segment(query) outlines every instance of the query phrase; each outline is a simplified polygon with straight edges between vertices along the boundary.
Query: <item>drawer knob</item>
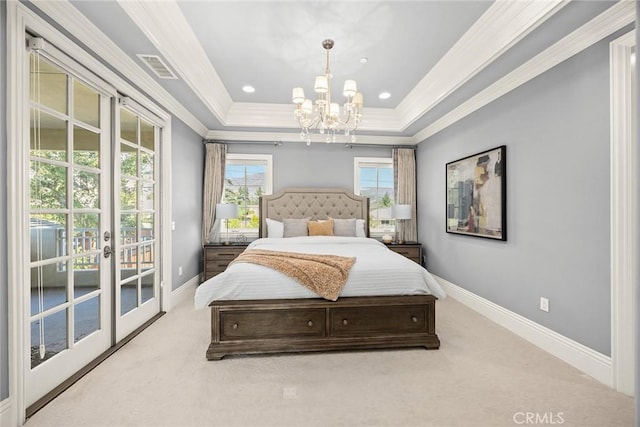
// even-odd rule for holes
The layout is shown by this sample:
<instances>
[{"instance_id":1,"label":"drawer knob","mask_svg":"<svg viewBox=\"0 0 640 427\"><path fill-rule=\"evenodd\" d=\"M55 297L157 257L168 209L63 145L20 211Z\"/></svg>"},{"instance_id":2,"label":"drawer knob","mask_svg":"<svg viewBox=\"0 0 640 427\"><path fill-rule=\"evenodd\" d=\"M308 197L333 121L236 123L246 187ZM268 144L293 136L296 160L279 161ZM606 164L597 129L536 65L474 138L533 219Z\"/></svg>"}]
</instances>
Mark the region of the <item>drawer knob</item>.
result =
<instances>
[{"instance_id":1,"label":"drawer knob","mask_svg":"<svg viewBox=\"0 0 640 427\"><path fill-rule=\"evenodd\" d=\"M412 315L411 319L413 323L417 323L418 321L417 317L413 316Z\"/></svg>"},{"instance_id":2,"label":"drawer knob","mask_svg":"<svg viewBox=\"0 0 640 427\"><path fill-rule=\"evenodd\" d=\"M313 326L313 321L309 320L307 324L310 328L311 327Z\"/></svg>"},{"instance_id":3,"label":"drawer knob","mask_svg":"<svg viewBox=\"0 0 640 427\"><path fill-rule=\"evenodd\" d=\"M342 324L346 326L348 324L348 320L347 319L343 319L342 322Z\"/></svg>"},{"instance_id":4,"label":"drawer knob","mask_svg":"<svg viewBox=\"0 0 640 427\"><path fill-rule=\"evenodd\" d=\"M238 328L238 323L234 323L232 327L234 330Z\"/></svg>"}]
</instances>

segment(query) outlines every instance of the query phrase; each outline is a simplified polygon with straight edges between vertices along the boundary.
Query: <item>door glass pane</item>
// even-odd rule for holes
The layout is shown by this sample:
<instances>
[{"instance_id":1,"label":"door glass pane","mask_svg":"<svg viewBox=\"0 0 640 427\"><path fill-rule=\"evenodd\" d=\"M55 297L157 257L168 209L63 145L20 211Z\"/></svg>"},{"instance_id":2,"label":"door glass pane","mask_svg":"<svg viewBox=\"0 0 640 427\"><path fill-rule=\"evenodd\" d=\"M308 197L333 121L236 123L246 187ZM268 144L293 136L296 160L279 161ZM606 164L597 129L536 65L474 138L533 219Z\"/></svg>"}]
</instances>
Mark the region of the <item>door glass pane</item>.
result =
<instances>
[{"instance_id":1,"label":"door glass pane","mask_svg":"<svg viewBox=\"0 0 640 427\"><path fill-rule=\"evenodd\" d=\"M152 271L151 273L141 277L141 305L154 297L154 280L155 276Z\"/></svg>"},{"instance_id":2,"label":"door glass pane","mask_svg":"<svg viewBox=\"0 0 640 427\"><path fill-rule=\"evenodd\" d=\"M83 209L100 207L99 200L100 193L99 190L99 174L75 169L74 174L73 190L74 208L79 208Z\"/></svg>"},{"instance_id":3,"label":"door glass pane","mask_svg":"<svg viewBox=\"0 0 640 427\"><path fill-rule=\"evenodd\" d=\"M75 126L74 125L73 154L73 160L75 164L96 168L100 168L100 135L94 132Z\"/></svg>"},{"instance_id":4,"label":"door glass pane","mask_svg":"<svg viewBox=\"0 0 640 427\"><path fill-rule=\"evenodd\" d=\"M41 319L31 322L31 368L33 368L64 350L68 348L67 331L67 310L65 309ZM41 346L43 346L43 352L41 352Z\"/></svg>"},{"instance_id":5,"label":"door glass pane","mask_svg":"<svg viewBox=\"0 0 640 427\"><path fill-rule=\"evenodd\" d=\"M146 241L154 239L154 214L148 213L140 215L141 219L140 218L141 226L141 241Z\"/></svg>"},{"instance_id":6,"label":"door glass pane","mask_svg":"<svg viewBox=\"0 0 640 427\"><path fill-rule=\"evenodd\" d=\"M120 165L122 175L127 175L132 177L136 177L138 173L137 170L137 149L127 144L121 144Z\"/></svg>"},{"instance_id":7,"label":"door glass pane","mask_svg":"<svg viewBox=\"0 0 640 427\"><path fill-rule=\"evenodd\" d=\"M31 296L30 300L31 308L31 315L37 314L67 302L67 273L66 269L59 269L59 263L53 263L43 266L35 267L31 268Z\"/></svg>"},{"instance_id":8,"label":"door glass pane","mask_svg":"<svg viewBox=\"0 0 640 427\"><path fill-rule=\"evenodd\" d=\"M148 123L141 119L140 124L140 129L141 135L140 133L141 145L145 148L150 150L154 150L154 126Z\"/></svg>"},{"instance_id":9,"label":"door glass pane","mask_svg":"<svg viewBox=\"0 0 640 427\"><path fill-rule=\"evenodd\" d=\"M138 274L138 270L137 266L138 260L137 254L138 252L137 247L132 247L123 248L121 251L120 265L121 269L121 280L123 281Z\"/></svg>"},{"instance_id":10,"label":"door glass pane","mask_svg":"<svg viewBox=\"0 0 640 427\"><path fill-rule=\"evenodd\" d=\"M74 118L78 120L82 121L95 127L99 127L99 116L100 98L97 92L77 80L74 80L73 88L74 100Z\"/></svg>"},{"instance_id":11,"label":"door glass pane","mask_svg":"<svg viewBox=\"0 0 640 427\"><path fill-rule=\"evenodd\" d=\"M141 209L146 210L153 210L154 206L154 184L147 182L142 182L142 192Z\"/></svg>"},{"instance_id":12,"label":"door glass pane","mask_svg":"<svg viewBox=\"0 0 640 427\"><path fill-rule=\"evenodd\" d=\"M83 253L97 250L99 246L99 214L74 214L73 219L73 241L72 246L74 255L75 254Z\"/></svg>"},{"instance_id":13,"label":"door glass pane","mask_svg":"<svg viewBox=\"0 0 640 427\"><path fill-rule=\"evenodd\" d=\"M134 281L121 285L121 315L124 315L138 306L138 290L137 288L138 280L132 280Z\"/></svg>"},{"instance_id":14,"label":"door glass pane","mask_svg":"<svg viewBox=\"0 0 640 427\"><path fill-rule=\"evenodd\" d=\"M67 245L66 236L67 218L67 214L40 214L38 215L31 215L30 224L30 249L32 262L65 256L67 255Z\"/></svg>"},{"instance_id":15,"label":"door glass pane","mask_svg":"<svg viewBox=\"0 0 640 427\"><path fill-rule=\"evenodd\" d=\"M74 298L77 298L81 296L94 291L100 289L100 271L99 267L100 255L97 254L75 259L73 263L74 271Z\"/></svg>"},{"instance_id":16,"label":"door glass pane","mask_svg":"<svg viewBox=\"0 0 640 427\"><path fill-rule=\"evenodd\" d=\"M59 209L67 207L67 172L68 168L64 166L60 166L38 161L32 161L30 164L30 207L33 209Z\"/></svg>"},{"instance_id":17,"label":"door glass pane","mask_svg":"<svg viewBox=\"0 0 640 427\"><path fill-rule=\"evenodd\" d=\"M59 112L67 114L67 85L68 79L66 73L62 70L33 53L31 56L32 60L31 73L30 97L31 101L48 107Z\"/></svg>"},{"instance_id":18,"label":"door glass pane","mask_svg":"<svg viewBox=\"0 0 640 427\"><path fill-rule=\"evenodd\" d=\"M154 155L143 151L140 154L140 165L141 173L140 175L143 179L152 180L154 179Z\"/></svg>"},{"instance_id":19,"label":"door glass pane","mask_svg":"<svg viewBox=\"0 0 640 427\"><path fill-rule=\"evenodd\" d=\"M121 182L120 192L121 206L121 210L132 210L137 208L137 180L127 179L122 179Z\"/></svg>"},{"instance_id":20,"label":"door glass pane","mask_svg":"<svg viewBox=\"0 0 640 427\"><path fill-rule=\"evenodd\" d=\"M74 342L77 342L94 332L100 329L100 296L93 298L75 305L74 312Z\"/></svg>"},{"instance_id":21,"label":"door glass pane","mask_svg":"<svg viewBox=\"0 0 640 427\"><path fill-rule=\"evenodd\" d=\"M121 238L121 245L126 245L137 242L137 214L122 214L121 217L121 224L120 222L121 230L120 234Z\"/></svg>"},{"instance_id":22,"label":"door glass pane","mask_svg":"<svg viewBox=\"0 0 640 427\"><path fill-rule=\"evenodd\" d=\"M30 118L30 155L52 160L67 161L67 121L53 116L35 109L31 109Z\"/></svg>"},{"instance_id":23,"label":"door glass pane","mask_svg":"<svg viewBox=\"0 0 640 427\"><path fill-rule=\"evenodd\" d=\"M120 110L120 134L121 138L133 143L136 144L138 143L137 138L137 116L122 108Z\"/></svg>"},{"instance_id":24,"label":"door glass pane","mask_svg":"<svg viewBox=\"0 0 640 427\"><path fill-rule=\"evenodd\" d=\"M148 270L153 268L155 263L154 254L154 250L153 252L154 245L150 244L151 245L146 245L140 246L140 250L139 254L140 260L141 272L143 273Z\"/></svg>"}]
</instances>

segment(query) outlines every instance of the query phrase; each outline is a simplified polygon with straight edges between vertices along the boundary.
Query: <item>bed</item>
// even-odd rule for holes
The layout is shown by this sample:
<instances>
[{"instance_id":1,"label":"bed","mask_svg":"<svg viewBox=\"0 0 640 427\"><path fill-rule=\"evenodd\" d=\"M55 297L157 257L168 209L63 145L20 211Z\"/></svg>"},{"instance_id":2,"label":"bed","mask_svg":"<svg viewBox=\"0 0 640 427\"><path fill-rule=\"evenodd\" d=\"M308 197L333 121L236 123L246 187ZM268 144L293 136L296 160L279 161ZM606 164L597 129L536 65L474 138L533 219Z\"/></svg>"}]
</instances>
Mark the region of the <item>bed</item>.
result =
<instances>
[{"instance_id":1,"label":"bed","mask_svg":"<svg viewBox=\"0 0 640 427\"><path fill-rule=\"evenodd\" d=\"M369 200L343 189L293 188L260 198L260 238L249 245L248 249L283 250L304 253L329 253L340 256L352 256L356 258L345 286L336 301L325 300L279 272L260 265L237 263L230 265L225 272L206 281L196 290L195 307L209 307L211 312L211 340L205 356L210 360L218 360L228 355L412 347L439 348L440 342L435 329L435 306L437 298L446 296L433 277L416 263L391 251L378 241L368 238ZM303 218L346 220L356 219L362 228L356 237L304 237L274 238L267 226L289 220ZM392 263L395 270L379 268Z\"/></svg>"}]
</instances>

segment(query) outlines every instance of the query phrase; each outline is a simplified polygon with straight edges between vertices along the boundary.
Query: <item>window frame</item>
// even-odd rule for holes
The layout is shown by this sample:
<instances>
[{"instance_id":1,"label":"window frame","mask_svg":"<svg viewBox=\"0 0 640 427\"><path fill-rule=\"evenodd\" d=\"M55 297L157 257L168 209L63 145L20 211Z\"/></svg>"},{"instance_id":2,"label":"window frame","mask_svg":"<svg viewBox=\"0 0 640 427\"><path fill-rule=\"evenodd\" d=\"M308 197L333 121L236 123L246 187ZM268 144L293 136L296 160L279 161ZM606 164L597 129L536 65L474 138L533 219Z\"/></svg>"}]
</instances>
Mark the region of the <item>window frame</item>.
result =
<instances>
[{"instance_id":1,"label":"window frame","mask_svg":"<svg viewBox=\"0 0 640 427\"><path fill-rule=\"evenodd\" d=\"M262 165L266 164L264 180L264 195L270 195L273 191L273 154L256 154L234 153L227 153L225 160L225 185L224 190L226 188L226 169L229 164L246 165ZM257 229L255 233L250 233L244 232L245 236L249 238L259 237L259 229ZM224 225L220 224L220 233L224 229ZM224 201L224 191L223 189L223 203ZM258 219L260 213L258 208Z\"/></svg>"},{"instance_id":2,"label":"window frame","mask_svg":"<svg viewBox=\"0 0 640 427\"><path fill-rule=\"evenodd\" d=\"M360 177L360 169L363 167L378 168L388 168L393 170L393 157L354 157L354 193L361 196ZM395 232L395 220L390 219L384 221L388 221L388 226L384 231L376 230L371 227L371 214L373 207L370 203L369 212L370 219L369 231L370 237L377 238L389 233L394 234ZM395 204L395 194L393 194L393 204Z\"/></svg>"}]
</instances>

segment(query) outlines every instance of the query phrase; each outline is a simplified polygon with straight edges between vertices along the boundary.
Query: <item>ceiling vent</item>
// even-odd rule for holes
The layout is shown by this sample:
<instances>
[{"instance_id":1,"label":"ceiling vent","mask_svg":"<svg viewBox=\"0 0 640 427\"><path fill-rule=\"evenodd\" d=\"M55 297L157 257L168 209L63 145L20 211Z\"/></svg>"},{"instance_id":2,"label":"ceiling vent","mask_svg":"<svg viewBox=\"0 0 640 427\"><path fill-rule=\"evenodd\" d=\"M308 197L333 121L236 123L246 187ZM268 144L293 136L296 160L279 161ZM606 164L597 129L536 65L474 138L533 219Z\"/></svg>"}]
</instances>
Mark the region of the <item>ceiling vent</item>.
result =
<instances>
[{"instance_id":1,"label":"ceiling vent","mask_svg":"<svg viewBox=\"0 0 640 427\"><path fill-rule=\"evenodd\" d=\"M177 79L177 77L168 67L165 63L159 56L155 55L137 54L137 55L155 74L158 78L165 79Z\"/></svg>"}]
</instances>

